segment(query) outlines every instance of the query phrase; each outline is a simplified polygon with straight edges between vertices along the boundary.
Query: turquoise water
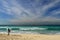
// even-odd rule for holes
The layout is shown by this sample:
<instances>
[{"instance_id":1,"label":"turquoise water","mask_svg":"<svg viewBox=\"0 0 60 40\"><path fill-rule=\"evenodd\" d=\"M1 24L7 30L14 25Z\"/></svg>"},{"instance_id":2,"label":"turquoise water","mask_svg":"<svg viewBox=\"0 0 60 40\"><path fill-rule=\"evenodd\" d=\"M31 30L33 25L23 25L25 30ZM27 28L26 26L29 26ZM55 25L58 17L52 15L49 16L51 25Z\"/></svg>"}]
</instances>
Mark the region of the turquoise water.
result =
<instances>
[{"instance_id":1,"label":"turquoise water","mask_svg":"<svg viewBox=\"0 0 60 40\"><path fill-rule=\"evenodd\" d=\"M7 32L7 28L10 28L11 29L11 33L26 33L39 34L60 34L60 26L0 26L0 32Z\"/></svg>"}]
</instances>

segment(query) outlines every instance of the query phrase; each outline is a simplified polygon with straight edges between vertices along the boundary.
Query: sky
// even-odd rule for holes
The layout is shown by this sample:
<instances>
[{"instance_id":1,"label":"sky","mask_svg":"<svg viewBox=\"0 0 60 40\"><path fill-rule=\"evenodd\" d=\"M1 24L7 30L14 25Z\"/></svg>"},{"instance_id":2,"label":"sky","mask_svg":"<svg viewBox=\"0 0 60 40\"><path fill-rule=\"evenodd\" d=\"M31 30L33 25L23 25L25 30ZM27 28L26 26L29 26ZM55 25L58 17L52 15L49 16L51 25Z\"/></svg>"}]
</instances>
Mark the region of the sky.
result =
<instances>
[{"instance_id":1,"label":"sky","mask_svg":"<svg viewBox=\"0 0 60 40\"><path fill-rule=\"evenodd\" d=\"M42 25L49 24L47 25L51 24L54 25L52 24L56 25L54 24L60 24L60 0L0 0L0 25Z\"/></svg>"}]
</instances>

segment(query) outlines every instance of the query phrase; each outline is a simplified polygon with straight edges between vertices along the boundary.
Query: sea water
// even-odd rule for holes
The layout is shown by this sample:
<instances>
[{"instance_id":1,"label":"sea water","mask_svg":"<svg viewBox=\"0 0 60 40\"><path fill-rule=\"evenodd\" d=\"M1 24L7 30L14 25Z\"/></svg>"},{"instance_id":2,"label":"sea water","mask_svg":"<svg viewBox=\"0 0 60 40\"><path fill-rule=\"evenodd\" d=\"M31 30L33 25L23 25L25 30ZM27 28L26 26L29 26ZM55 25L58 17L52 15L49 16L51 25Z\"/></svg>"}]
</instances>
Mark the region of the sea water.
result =
<instances>
[{"instance_id":1,"label":"sea water","mask_svg":"<svg viewBox=\"0 0 60 40\"><path fill-rule=\"evenodd\" d=\"M7 31L8 27L11 31L11 33L22 34L20 33L24 34L26 33L27 34L60 34L60 26L0 26L0 33L7 33Z\"/></svg>"}]
</instances>

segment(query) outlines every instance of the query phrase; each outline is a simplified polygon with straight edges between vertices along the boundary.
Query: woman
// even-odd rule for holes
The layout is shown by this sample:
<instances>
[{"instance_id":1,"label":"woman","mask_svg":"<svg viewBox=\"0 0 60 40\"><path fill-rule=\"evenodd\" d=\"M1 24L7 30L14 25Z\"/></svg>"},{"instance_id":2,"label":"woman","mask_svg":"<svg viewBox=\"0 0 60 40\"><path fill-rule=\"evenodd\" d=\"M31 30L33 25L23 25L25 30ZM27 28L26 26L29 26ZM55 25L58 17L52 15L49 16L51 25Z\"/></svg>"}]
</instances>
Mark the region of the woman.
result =
<instances>
[{"instance_id":1,"label":"woman","mask_svg":"<svg viewBox=\"0 0 60 40\"><path fill-rule=\"evenodd\" d=\"M11 30L8 28L8 35L10 35Z\"/></svg>"}]
</instances>

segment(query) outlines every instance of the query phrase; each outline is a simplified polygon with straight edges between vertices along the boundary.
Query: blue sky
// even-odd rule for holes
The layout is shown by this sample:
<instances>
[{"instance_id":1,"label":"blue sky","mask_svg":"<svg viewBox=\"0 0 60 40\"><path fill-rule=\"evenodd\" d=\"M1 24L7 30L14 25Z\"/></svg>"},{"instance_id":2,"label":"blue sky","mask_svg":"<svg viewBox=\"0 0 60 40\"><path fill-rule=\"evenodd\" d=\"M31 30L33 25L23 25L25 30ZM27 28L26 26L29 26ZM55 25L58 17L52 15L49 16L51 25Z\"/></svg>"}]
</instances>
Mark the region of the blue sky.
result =
<instances>
[{"instance_id":1,"label":"blue sky","mask_svg":"<svg viewBox=\"0 0 60 40\"><path fill-rule=\"evenodd\" d=\"M18 25L33 25L46 24L60 24L60 0L0 0L0 25L9 25L13 24Z\"/></svg>"}]
</instances>

